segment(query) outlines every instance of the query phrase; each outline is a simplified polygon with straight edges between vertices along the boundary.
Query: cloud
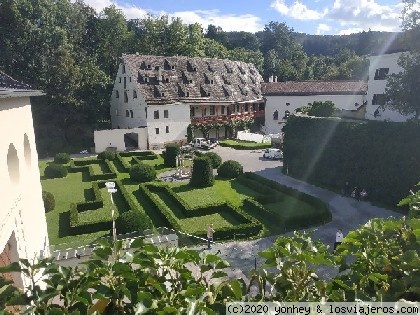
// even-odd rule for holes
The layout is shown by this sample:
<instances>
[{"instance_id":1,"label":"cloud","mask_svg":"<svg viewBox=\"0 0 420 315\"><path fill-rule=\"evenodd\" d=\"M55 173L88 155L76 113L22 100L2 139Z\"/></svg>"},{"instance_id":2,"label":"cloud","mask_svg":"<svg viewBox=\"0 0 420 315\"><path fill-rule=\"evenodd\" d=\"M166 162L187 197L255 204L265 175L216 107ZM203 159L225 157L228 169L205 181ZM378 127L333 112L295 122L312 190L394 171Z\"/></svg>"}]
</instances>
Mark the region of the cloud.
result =
<instances>
[{"instance_id":1,"label":"cloud","mask_svg":"<svg viewBox=\"0 0 420 315\"><path fill-rule=\"evenodd\" d=\"M262 30L264 26L263 25L260 18L252 14L235 15L231 14L221 14L219 10L198 10L194 11L187 11L170 13L169 16L180 17L184 23L189 24L196 23L196 22L202 25L205 30L209 24L219 26L225 31L237 31L256 32Z\"/></svg>"},{"instance_id":2,"label":"cloud","mask_svg":"<svg viewBox=\"0 0 420 315\"><path fill-rule=\"evenodd\" d=\"M329 5L317 10L309 8L300 0L296 0L287 6L286 0L272 0L271 7L284 16L297 20L317 20L321 19L335 25L334 29L337 34L344 34L371 29L373 31L399 31L401 22L400 20L403 4L400 3L392 5L388 4L381 4L378 2L384 0L335 0ZM324 26L320 24L317 29L317 33L328 32L333 29L326 30Z\"/></svg>"},{"instance_id":3,"label":"cloud","mask_svg":"<svg viewBox=\"0 0 420 315\"><path fill-rule=\"evenodd\" d=\"M295 1L291 6L287 6L284 0L273 0L270 6L281 14L298 20L316 20L320 19L324 16L325 12L317 12L319 11L309 9L308 7L298 0Z\"/></svg>"},{"instance_id":4,"label":"cloud","mask_svg":"<svg viewBox=\"0 0 420 315\"><path fill-rule=\"evenodd\" d=\"M321 23L321 24L318 25L316 32L317 35L321 35L331 30L331 27L329 25Z\"/></svg>"},{"instance_id":5,"label":"cloud","mask_svg":"<svg viewBox=\"0 0 420 315\"><path fill-rule=\"evenodd\" d=\"M264 26L259 16L251 14L244 14L240 15L230 14L223 14L218 10L197 10L191 11L169 12L161 11L159 12L147 10L137 6L118 2L110 0L85 0L86 4L92 7L99 13L105 8L113 4L122 11L127 19L143 18L149 13L158 16L167 15L170 17L180 17L184 24L200 23L205 30L209 24L220 26L224 31L243 31L255 33L255 32L263 30Z\"/></svg>"}]
</instances>

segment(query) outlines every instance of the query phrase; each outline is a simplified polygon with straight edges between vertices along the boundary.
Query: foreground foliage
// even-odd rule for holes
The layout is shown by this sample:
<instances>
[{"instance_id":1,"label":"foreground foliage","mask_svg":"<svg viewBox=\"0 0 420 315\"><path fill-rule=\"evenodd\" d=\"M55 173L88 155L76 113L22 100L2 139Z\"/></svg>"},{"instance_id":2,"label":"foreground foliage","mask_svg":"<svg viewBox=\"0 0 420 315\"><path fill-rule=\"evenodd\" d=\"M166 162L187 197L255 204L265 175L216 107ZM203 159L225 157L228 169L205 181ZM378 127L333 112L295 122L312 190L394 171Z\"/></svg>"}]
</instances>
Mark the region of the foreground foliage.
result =
<instances>
[{"instance_id":1,"label":"foreground foliage","mask_svg":"<svg viewBox=\"0 0 420 315\"><path fill-rule=\"evenodd\" d=\"M87 314L138 314L216 314L224 311L225 303L231 301L319 301L323 299L330 301L353 301L357 299L368 301L395 301L401 299L416 301L420 300L420 251L420 223L418 219L404 219L375 219L359 229L349 233L335 255L330 254L327 246L318 241L313 241L308 234L296 234L292 237L280 237L271 248L259 253L266 261L265 266L276 271L254 270L249 275L251 281L248 285L241 279L229 279L224 269L229 264L216 255L200 255L197 251L175 248L159 249L140 240L133 241L130 252L121 253L123 241L117 241L114 248L103 239L96 249L92 258L75 268L58 266L50 259L43 259L32 265L26 260L0 268L0 272L21 271L32 280L27 296L0 278L0 308L4 309L8 305L27 305L26 314ZM336 276L321 278L321 267L333 269ZM41 289L39 277L42 272L46 288Z\"/></svg>"}]
</instances>

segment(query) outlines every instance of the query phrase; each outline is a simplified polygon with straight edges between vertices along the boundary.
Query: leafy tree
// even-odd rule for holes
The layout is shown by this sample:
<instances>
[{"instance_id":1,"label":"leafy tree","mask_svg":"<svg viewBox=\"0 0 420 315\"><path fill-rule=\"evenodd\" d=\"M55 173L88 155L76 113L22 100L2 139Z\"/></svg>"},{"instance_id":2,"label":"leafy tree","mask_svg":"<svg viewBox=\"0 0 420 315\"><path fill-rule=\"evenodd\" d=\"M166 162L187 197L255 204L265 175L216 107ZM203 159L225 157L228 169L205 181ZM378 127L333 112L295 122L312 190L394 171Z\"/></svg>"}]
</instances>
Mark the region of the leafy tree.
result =
<instances>
[{"instance_id":1,"label":"leafy tree","mask_svg":"<svg viewBox=\"0 0 420 315\"><path fill-rule=\"evenodd\" d=\"M204 38L204 52L206 57L224 59L228 57L229 53L226 47L222 44L212 39L208 38Z\"/></svg>"},{"instance_id":2,"label":"leafy tree","mask_svg":"<svg viewBox=\"0 0 420 315\"><path fill-rule=\"evenodd\" d=\"M311 106L309 106L307 113L309 116L324 117L331 117L334 112L336 108L335 107L334 103L330 101L320 102L322 101L314 101Z\"/></svg>"},{"instance_id":3,"label":"leafy tree","mask_svg":"<svg viewBox=\"0 0 420 315\"><path fill-rule=\"evenodd\" d=\"M245 49L245 48L240 47L238 48L234 48L233 50L229 51L229 59L237 61L241 61L254 64L254 65L260 73L262 73L263 69L264 58L262 53L259 51L254 51Z\"/></svg>"},{"instance_id":4,"label":"leafy tree","mask_svg":"<svg viewBox=\"0 0 420 315\"><path fill-rule=\"evenodd\" d=\"M419 90L420 82L420 54L415 53L411 55L403 54L397 63L403 68L403 72L388 75L386 90L386 96L388 100L383 106L399 112L404 115L414 114L415 119L419 119L420 115L420 88Z\"/></svg>"}]
</instances>

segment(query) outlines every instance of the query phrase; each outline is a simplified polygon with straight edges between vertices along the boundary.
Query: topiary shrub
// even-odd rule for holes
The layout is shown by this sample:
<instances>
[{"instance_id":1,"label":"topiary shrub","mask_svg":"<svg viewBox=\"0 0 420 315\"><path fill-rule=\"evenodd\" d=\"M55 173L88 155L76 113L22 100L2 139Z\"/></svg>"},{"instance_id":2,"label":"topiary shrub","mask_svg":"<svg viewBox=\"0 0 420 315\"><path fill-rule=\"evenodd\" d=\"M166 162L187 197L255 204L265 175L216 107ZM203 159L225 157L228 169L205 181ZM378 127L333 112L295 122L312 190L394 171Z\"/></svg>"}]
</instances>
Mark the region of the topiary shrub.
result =
<instances>
[{"instance_id":1,"label":"topiary shrub","mask_svg":"<svg viewBox=\"0 0 420 315\"><path fill-rule=\"evenodd\" d=\"M120 214L120 215L116 222L116 228L119 234L129 233L131 232L138 231L142 231L150 227L147 224L148 220L145 220L140 212L136 210L130 210Z\"/></svg>"},{"instance_id":2,"label":"topiary shrub","mask_svg":"<svg viewBox=\"0 0 420 315\"><path fill-rule=\"evenodd\" d=\"M67 168L61 164L50 163L45 169L44 174L46 178L62 178L66 176L67 176L68 172Z\"/></svg>"},{"instance_id":3,"label":"topiary shrub","mask_svg":"<svg viewBox=\"0 0 420 315\"><path fill-rule=\"evenodd\" d=\"M203 156L209 159L211 163L213 169L217 169L222 163L222 159L218 154L213 152L210 152L203 155Z\"/></svg>"},{"instance_id":4,"label":"topiary shrub","mask_svg":"<svg viewBox=\"0 0 420 315\"><path fill-rule=\"evenodd\" d=\"M219 176L225 178L235 178L242 174L243 174L243 166L238 162L233 160L230 160L223 162L220 166L217 171Z\"/></svg>"},{"instance_id":5,"label":"topiary shrub","mask_svg":"<svg viewBox=\"0 0 420 315\"><path fill-rule=\"evenodd\" d=\"M165 153L163 157L164 157L164 165L168 167L176 167L176 159L178 155L180 152L180 148L178 144L168 144L166 147Z\"/></svg>"},{"instance_id":6,"label":"topiary shrub","mask_svg":"<svg viewBox=\"0 0 420 315\"><path fill-rule=\"evenodd\" d=\"M156 171L154 167L152 166L141 163L131 167L129 173L131 180L139 182L148 182L154 180L156 177Z\"/></svg>"},{"instance_id":7,"label":"topiary shrub","mask_svg":"<svg viewBox=\"0 0 420 315\"><path fill-rule=\"evenodd\" d=\"M55 199L53 194L49 192L45 191L42 191L42 196L44 204L45 212L48 212L54 209L55 207Z\"/></svg>"},{"instance_id":8,"label":"topiary shrub","mask_svg":"<svg viewBox=\"0 0 420 315\"><path fill-rule=\"evenodd\" d=\"M98 159L103 160L114 160L116 158L116 154L114 152L110 151L104 151L100 153L99 153L97 157Z\"/></svg>"},{"instance_id":9,"label":"topiary shrub","mask_svg":"<svg viewBox=\"0 0 420 315\"><path fill-rule=\"evenodd\" d=\"M54 158L54 163L59 164L66 164L70 162L70 155L66 153L57 153Z\"/></svg>"},{"instance_id":10,"label":"topiary shrub","mask_svg":"<svg viewBox=\"0 0 420 315\"><path fill-rule=\"evenodd\" d=\"M190 185L196 187L208 187L213 186L214 182L213 169L212 171L211 163L209 159L205 157L198 157L194 159L192 173L190 181Z\"/></svg>"}]
</instances>

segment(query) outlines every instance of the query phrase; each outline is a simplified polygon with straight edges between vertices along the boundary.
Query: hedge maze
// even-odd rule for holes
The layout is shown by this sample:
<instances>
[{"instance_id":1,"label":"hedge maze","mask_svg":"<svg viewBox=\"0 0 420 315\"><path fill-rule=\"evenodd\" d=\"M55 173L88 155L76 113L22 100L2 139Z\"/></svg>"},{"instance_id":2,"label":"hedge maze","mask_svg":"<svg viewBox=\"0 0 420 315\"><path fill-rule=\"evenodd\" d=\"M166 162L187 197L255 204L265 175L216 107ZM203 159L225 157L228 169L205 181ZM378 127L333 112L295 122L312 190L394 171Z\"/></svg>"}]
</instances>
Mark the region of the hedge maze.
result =
<instances>
[{"instance_id":1,"label":"hedge maze","mask_svg":"<svg viewBox=\"0 0 420 315\"><path fill-rule=\"evenodd\" d=\"M131 181L127 176L131 166L146 161L152 161L158 158L153 152L143 152L127 153L116 153L114 160L100 160L96 158L73 160L68 164L69 173L81 172L84 185L84 201L70 204L68 214L67 235L77 235L101 232L108 233L112 228L111 205L110 199L104 183L112 179L116 184L117 191L113 196L118 231L119 217L122 213L131 210L135 211L141 216L142 228L151 228L163 226L195 235L204 236L209 223L215 224L218 239L223 240L258 237L273 234L279 234L287 231L325 223L331 219L331 215L326 205L318 199L288 188L254 174L246 173L229 182L232 187L232 194L242 194L233 188L238 185L253 192L251 195L245 195L240 203L235 205L228 201L218 200L212 201L213 197L203 196L202 200L208 200L192 206L173 189L170 184L158 181L139 184ZM181 188L192 196L201 199L202 190L185 185ZM162 166L155 164L155 169Z\"/></svg>"}]
</instances>

